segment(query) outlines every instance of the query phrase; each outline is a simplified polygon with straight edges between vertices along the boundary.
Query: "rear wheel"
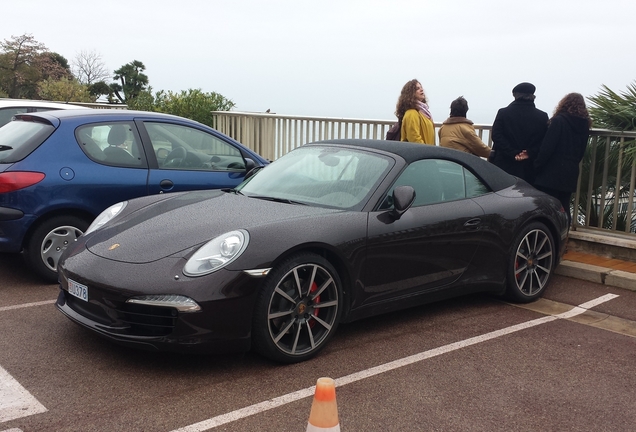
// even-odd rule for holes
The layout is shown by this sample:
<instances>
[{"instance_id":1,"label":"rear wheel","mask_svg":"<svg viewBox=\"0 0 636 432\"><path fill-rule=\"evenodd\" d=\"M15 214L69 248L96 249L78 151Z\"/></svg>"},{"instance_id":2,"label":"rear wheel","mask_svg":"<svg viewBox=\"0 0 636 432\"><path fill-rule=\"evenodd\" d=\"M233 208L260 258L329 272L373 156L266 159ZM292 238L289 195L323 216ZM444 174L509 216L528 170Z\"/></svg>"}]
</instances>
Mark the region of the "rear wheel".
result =
<instances>
[{"instance_id":1,"label":"rear wheel","mask_svg":"<svg viewBox=\"0 0 636 432\"><path fill-rule=\"evenodd\" d=\"M89 227L90 223L80 217L71 216L58 216L47 220L40 224L33 232L26 245L25 256L28 263L33 270L39 275L50 282L55 284L58 280L57 267L60 258L65 249Z\"/></svg>"},{"instance_id":2,"label":"rear wheel","mask_svg":"<svg viewBox=\"0 0 636 432\"><path fill-rule=\"evenodd\" d=\"M270 273L257 299L254 316L252 334L254 350L264 356L276 361L291 363L303 361L312 357L323 348L335 332L341 314L342 292L340 279L334 268L326 259L314 254L301 254L288 259Z\"/></svg>"},{"instance_id":3,"label":"rear wheel","mask_svg":"<svg viewBox=\"0 0 636 432\"><path fill-rule=\"evenodd\" d=\"M509 266L507 282L507 295L511 300L519 302L530 302L541 296L550 279L555 261L555 247L551 233L544 224L536 222L525 227L517 236L513 245L512 254Z\"/></svg>"}]
</instances>

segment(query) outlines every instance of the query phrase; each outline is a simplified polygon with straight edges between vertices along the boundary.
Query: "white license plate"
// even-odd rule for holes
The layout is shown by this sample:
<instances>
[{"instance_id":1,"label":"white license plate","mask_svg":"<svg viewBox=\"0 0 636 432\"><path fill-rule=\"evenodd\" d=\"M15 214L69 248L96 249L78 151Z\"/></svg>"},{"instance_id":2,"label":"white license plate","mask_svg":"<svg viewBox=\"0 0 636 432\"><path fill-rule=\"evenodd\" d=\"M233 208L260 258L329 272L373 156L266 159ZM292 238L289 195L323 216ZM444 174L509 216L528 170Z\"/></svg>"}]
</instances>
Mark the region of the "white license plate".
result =
<instances>
[{"instance_id":1,"label":"white license plate","mask_svg":"<svg viewBox=\"0 0 636 432\"><path fill-rule=\"evenodd\" d=\"M88 301L88 287L69 279L68 282L68 292L72 295L84 301Z\"/></svg>"}]
</instances>

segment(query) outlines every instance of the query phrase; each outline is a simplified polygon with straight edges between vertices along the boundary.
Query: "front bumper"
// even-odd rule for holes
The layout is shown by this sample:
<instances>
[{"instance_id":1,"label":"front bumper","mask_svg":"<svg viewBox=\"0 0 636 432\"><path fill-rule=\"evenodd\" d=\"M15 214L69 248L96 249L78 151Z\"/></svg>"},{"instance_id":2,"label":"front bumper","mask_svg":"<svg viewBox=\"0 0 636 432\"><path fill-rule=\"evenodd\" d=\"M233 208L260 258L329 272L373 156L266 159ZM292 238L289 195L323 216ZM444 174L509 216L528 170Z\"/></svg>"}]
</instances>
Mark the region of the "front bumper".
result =
<instances>
[{"instance_id":1,"label":"front bumper","mask_svg":"<svg viewBox=\"0 0 636 432\"><path fill-rule=\"evenodd\" d=\"M157 284L163 266L159 263L136 265L119 263L115 267L120 271L111 272L100 270L99 274L113 274L119 277L109 279L89 278L64 268L60 271L60 291L56 305L63 314L76 323L106 338L119 344L147 350L201 353L221 353L244 352L250 349L252 314L261 278L252 277L245 273L222 270L206 277L174 279L164 278L161 285ZM172 307L127 303L128 298L157 293L185 295L195 300L202 309L196 312L182 312ZM68 292L69 278L88 287L88 302L78 298ZM132 266L138 273L129 280L122 278L122 270ZM146 276L147 288L143 290L138 283L140 270ZM106 260L100 260L100 265L108 267L114 264Z\"/></svg>"}]
</instances>

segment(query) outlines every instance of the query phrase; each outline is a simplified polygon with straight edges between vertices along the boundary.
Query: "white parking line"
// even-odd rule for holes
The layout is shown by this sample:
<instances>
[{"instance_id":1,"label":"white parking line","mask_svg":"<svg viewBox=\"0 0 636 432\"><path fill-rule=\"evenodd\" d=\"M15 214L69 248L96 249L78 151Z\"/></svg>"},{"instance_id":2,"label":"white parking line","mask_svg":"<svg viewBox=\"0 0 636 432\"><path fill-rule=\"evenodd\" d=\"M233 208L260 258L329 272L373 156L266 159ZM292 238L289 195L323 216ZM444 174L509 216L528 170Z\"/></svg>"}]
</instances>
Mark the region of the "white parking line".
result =
<instances>
[{"instance_id":1,"label":"white parking line","mask_svg":"<svg viewBox=\"0 0 636 432\"><path fill-rule=\"evenodd\" d=\"M46 412L48 410L41 404L23 387L4 369L0 366L0 423L18 418Z\"/></svg>"},{"instance_id":2,"label":"white parking line","mask_svg":"<svg viewBox=\"0 0 636 432\"><path fill-rule=\"evenodd\" d=\"M437 348L400 359L342 377L335 380L337 386L342 386L424 360L506 335L560 319L567 319L583 313L593 307L618 297L618 295L608 294L575 307L568 311L558 315L544 317L498 330L489 333L453 343ZM262 412L314 395L315 385L304 389L221 415L172 431L173 432L201 432Z\"/></svg>"},{"instance_id":3,"label":"white parking line","mask_svg":"<svg viewBox=\"0 0 636 432\"><path fill-rule=\"evenodd\" d=\"M0 365L0 423L18 418L45 412L48 410L41 404L4 369ZM0 312L5 311L37 306L54 304L56 300L48 300L17 305L0 307ZM18 429L10 429L2 432L16 432L21 431Z\"/></svg>"},{"instance_id":4,"label":"white parking line","mask_svg":"<svg viewBox=\"0 0 636 432\"><path fill-rule=\"evenodd\" d=\"M0 307L0 312L5 311L24 308L38 306L44 305L53 304L57 301L55 300L48 300L46 301L42 301L38 302L28 303L17 305Z\"/></svg>"}]
</instances>

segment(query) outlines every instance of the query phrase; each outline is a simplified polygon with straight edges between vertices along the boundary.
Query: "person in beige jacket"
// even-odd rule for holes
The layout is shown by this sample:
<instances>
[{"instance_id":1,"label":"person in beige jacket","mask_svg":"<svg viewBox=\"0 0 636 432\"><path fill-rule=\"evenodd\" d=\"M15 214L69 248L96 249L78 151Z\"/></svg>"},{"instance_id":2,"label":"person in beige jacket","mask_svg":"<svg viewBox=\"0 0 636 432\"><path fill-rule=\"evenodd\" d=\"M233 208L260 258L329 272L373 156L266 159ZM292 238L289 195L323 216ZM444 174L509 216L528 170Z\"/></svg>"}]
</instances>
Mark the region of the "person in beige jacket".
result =
<instances>
[{"instance_id":1,"label":"person in beige jacket","mask_svg":"<svg viewBox=\"0 0 636 432\"><path fill-rule=\"evenodd\" d=\"M490 156L491 150L477 135L472 121L466 118L466 114L468 110L468 103L463 97L459 97L451 103L450 110L450 117L444 121L439 130L440 146L454 149L462 151L486 158Z\"/></svg>"}]
</instances>

